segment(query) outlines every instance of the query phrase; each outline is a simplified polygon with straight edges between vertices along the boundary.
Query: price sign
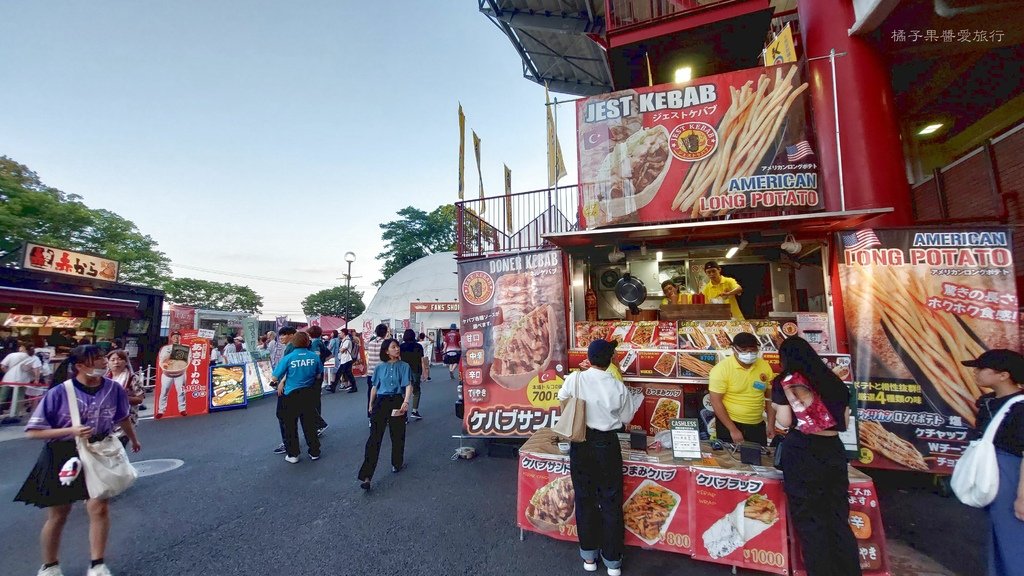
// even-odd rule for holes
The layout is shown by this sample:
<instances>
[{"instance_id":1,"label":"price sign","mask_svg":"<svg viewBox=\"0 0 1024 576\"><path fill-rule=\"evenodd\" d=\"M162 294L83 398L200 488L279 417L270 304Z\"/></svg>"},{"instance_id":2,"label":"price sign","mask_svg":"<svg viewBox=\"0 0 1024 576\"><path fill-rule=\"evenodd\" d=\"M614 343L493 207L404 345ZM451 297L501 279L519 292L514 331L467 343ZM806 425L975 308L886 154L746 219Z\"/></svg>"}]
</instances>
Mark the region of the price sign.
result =
<instances>
[{"instance_id":1,"label":"price sign","mask_svg":"<svg viewBox=\"0 0 1024 576\"><path fill-rule=\"evenodd\" d=\"M680 459L700 459L701 457L698 421L693 418L685 418L681 419L671 419L670 422L673 450L673 457Z\"/></svg>"}]
</instances>

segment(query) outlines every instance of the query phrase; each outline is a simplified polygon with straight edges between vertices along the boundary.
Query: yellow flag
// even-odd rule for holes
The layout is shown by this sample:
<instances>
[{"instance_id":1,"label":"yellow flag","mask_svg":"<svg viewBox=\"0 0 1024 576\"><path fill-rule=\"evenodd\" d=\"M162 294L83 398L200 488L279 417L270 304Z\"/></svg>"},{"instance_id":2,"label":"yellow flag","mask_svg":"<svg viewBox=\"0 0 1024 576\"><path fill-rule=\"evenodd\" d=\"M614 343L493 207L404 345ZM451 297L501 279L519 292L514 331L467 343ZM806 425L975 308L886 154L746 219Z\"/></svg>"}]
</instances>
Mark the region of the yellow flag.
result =
<instances>
[{"instance_id":1,"label":"yellow flag","mask_svg":"<svg viewBox=\"0 0 1024 576\"><path fill-rule=\"evenodd\" d=\"M505 195L506 230L510 235L512 231L512 201L511 197L512 191L511 178L511 171L506 164L504 165Z\"/></svg>"},{"instance_id":2,"label":"yellow flag","mask_svg":"<svg viewBox=\"0 0 1024 576\"><path fill-rule=\"evenodd\" d=\"M482 177L482 170L480 161L481 151L481 142L474 129L472 134L475 156L478 169L479 185L479 198L484 199L484 187ZM479 214L483 214L486 210L486 204L481 201Z\"/></svg>"},{"instance_id":3,"label":"yellow flag","mask_svg":"<svg viewBox=\"0 0 1024 576\"><path fill-rule=\"evenodd\" d=\"M562 155L560 144L558 137L547 87L545 86L546 115L547 125L547 139L548 187L556 187L559 179L567 174Z\"/></svg>"},{"instance_id":4,"label":"yellow flag","mask_svg":"<svg viewBox=\"0 0 1024 576\"><path fill-rule=\"evenodd\" d=\"M770 66L797 61L792 30L788 23L780 34L766 47L764 61L765 59L765 66Z\"/></svg>"},{"instance_id":5,"label":"yellow flag","mask_svg":"<svg viewBox=\"0 0 1024 576\"><path fill-rule=\"evenodd\" d=\"M458 109L459 131L459 148L458 171L458 196L459 200L464 200L465 183L464 178L465 131L465 116L460 102Z\"/></svg>"}]
</instances>

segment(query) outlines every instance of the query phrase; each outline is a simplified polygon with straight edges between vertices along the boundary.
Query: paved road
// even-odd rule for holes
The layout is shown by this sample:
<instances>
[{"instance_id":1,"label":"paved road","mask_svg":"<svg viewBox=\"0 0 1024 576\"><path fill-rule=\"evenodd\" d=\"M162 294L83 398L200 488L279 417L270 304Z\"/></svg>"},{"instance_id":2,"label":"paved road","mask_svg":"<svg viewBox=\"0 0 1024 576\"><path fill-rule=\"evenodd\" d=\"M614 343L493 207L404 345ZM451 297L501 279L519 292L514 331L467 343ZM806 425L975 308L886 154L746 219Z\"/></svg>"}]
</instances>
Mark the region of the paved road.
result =
<instances>
[{"instance_id":1,"label":"paved road","mask_svg":"<svg viewBox=\"0 0 1024 576\"><path fill-rule=\"evenodd\" d=\"M324 457L315 463L305 459L293 466L270 452L278 440L273 400L259 400L247 409L188 419L141 422L143 450L135 459L176 458L186 461L182 468L143 479L111 505L112 525L107 561L117 575L390 575L400 573L450 575L535 575L583 573L573 545L530 534L521 543L514 519L516 460L483 456L471 461L451 461L459 425L452 415L454 385L439 366L432 381L424 384L423 420L409 425L406 470L397 475L390 473L387 440L372 492L361 491L355 478L367 434L364 393L325 395L322 409L331 426L324 439ZM961 575L982 574L983 516L948 499L939 497L927 485L882 490L883 512L889 535L903 539ZM12 439L0 445L0 576L31 575L38 568L38 533L44 513L11 501L37 454L38 442ZM709 576L731 574L730 569L666 553L629 549L624 568L625 574ZM84 574L88 565L87 518L79 505L68 522L61 555L64 574Z\"/></svg>"}]
</instances>

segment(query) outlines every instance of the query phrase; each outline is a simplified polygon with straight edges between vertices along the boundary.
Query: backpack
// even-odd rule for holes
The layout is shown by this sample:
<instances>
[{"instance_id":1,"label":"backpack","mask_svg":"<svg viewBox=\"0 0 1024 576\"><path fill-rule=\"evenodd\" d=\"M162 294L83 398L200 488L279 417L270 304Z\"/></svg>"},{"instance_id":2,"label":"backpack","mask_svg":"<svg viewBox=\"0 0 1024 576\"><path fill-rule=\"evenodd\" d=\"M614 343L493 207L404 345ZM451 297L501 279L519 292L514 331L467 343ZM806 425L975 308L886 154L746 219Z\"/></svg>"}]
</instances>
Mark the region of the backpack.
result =
<instances>
[{"instance_id":1,"label":"backpack","mask_svg":"<svg viewBox=\"0 0 1024 576\"><path fill-rule=\"evenodd\" d=\"M360 347L358 341L350 336L349 337L351 342L350 349L350 353L352 357L354 362L360 362L361 358L360 353Z\"/></svg>"}]
</instances>

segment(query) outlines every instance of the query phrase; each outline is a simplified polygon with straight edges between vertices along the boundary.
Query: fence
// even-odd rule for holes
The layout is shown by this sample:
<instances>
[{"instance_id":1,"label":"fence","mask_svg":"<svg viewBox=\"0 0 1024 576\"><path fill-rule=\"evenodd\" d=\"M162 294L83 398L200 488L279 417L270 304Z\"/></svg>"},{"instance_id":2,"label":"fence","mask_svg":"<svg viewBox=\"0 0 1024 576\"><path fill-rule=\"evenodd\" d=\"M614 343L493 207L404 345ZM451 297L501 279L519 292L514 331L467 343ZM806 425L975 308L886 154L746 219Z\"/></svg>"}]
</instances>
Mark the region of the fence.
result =
<instances>
[{"instance_id":1,"label":"fence","mask_svg":"<svg viewBox=\"0 0 1024 576\"><path fill-rule=\"evenodd\" d=\"M686 13L716 5L732 2L736 0L607 0L606 7L608 30L613 31L644 25L655 21L672 18Z\"/></svg>"},{"instance_id":2,"label":"fence","mask_svg":"<svg viewBox=\"0 0 1024 576\"><path fill-rule=\"evenodd\" d=\"M457 258L463 258L495 253L516 252L545 248L552 246L542 236L549 233L573 231L580 229L578 186L574 185L517 193L510 195L467 200L456 203L457 231Z\"/></svg>"}]
</instances>

